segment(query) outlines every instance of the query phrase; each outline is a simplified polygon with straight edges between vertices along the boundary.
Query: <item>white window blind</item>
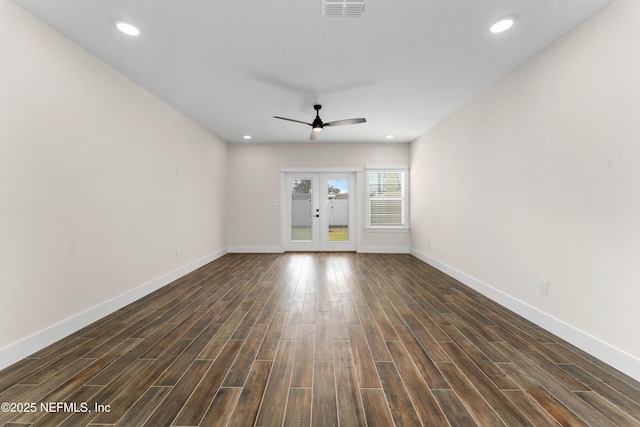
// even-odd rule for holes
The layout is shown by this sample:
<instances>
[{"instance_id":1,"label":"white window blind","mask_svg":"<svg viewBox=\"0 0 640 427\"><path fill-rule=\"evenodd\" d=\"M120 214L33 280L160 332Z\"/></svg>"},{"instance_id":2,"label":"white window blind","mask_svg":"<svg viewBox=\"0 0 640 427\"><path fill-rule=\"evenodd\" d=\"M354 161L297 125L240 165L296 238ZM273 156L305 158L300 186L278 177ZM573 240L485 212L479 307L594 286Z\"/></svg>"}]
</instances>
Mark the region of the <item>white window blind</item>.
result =
<instances>
[{"instance_id":1,"label":"white window blind","mask_svg":"<svg viewBox=\"0 0 640 427\"><path fill-rule=\"evenodd\" d=\"M368 226L373 227L407 227L407 190L406 186L407 170L367 170L368 204Z\"/></svg>"}]
</instances>

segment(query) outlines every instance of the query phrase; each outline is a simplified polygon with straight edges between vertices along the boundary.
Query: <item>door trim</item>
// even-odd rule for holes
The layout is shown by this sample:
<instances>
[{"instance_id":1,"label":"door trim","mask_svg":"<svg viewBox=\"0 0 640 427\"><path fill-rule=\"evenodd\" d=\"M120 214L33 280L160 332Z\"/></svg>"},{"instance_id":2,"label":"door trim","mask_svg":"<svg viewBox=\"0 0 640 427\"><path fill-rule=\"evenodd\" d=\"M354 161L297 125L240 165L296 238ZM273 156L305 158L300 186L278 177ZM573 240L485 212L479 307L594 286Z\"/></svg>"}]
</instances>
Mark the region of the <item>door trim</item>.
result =
<instances>
[{"instance_id":1,"label":"door trim","mask_svg":"<svg viewBox=\"0 0 640 427\"><path fill-rule=\"evenodd\" d=\"M283 252L287 250L286 235L286 217L287 213L285 209L287 201L287 181L286 174L289 173L355 173L355 178L354 189L356 189L355 208L355 221L353 229L356 252L360 252L361 244L361 217L362 201L361 197L362 177L363 167L353 166L355 167L280 167L280 237L281 247Z\"/></svg>"}]
</instances>

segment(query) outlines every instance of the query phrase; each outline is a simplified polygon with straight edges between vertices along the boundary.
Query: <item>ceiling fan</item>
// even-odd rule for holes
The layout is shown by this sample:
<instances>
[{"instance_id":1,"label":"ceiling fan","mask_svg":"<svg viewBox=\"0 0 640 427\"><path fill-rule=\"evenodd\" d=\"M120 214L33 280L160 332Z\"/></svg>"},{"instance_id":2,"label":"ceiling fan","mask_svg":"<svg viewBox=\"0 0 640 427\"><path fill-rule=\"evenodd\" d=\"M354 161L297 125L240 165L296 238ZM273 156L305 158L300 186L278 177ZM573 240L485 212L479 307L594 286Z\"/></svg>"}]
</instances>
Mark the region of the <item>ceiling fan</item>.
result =
<instances>
[{"instance_id":1,"label":"ceiling fan","mask_svg":"<svg viewBox=\"0 0 640 427\"><path fill-rule=\"evenodd\" d=\"M324 127L346 125L362 123L366 122L365 118L346 119L323 123L319 116L319 110L323 107L317 103L314 107L316 111L316 116L312 123L310 123L293 119L278 116L274 116L274 118L295 122L304 124L308 125L312 127L312 131L310 136L310 140L316 139L320 131L322 131Z\"/></svg>"}]
</instances>

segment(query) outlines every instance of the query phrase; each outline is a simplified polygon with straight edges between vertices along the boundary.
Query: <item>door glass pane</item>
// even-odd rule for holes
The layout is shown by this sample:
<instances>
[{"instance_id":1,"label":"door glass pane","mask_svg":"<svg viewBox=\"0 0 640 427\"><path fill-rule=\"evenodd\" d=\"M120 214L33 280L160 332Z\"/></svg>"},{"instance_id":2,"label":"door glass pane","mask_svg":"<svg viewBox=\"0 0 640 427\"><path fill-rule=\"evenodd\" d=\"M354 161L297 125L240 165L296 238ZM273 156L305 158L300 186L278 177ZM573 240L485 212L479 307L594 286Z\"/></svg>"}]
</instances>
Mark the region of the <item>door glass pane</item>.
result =
<instances>
[{"instance_id":1,"label":"door glass pane","mask_svg":"<svg viewBox=\"0 0 640 427\"><path fill-rule=\"evenodd\" d=\"M292 226L291 235L293 241L312 241L312 202L311 198L312 188L312 180L308 179L293 179L291 193L291 208L292 206L291 219Z\"/></svg>"},{"instance_id":2,"label":"door glass pane","mask_svg":"<svg viewBox=\"0 0 640 427\"><path fill-rule=\"evenodd\" d=\"M348 230L348 220L349 216L348 207L349 187L348 189L349 179L327 179L328 187L327 213L328 217L328 241L349 241Z\"/></svg>"}]
</instances>

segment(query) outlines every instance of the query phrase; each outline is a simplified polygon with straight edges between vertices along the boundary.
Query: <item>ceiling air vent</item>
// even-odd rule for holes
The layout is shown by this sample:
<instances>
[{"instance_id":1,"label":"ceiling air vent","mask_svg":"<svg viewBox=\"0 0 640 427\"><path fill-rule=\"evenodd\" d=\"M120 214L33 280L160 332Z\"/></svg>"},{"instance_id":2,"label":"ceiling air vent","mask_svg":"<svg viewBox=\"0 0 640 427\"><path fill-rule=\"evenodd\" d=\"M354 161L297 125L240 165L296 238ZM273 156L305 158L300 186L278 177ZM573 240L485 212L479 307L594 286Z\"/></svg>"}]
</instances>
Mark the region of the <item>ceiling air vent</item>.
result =
<instances>
[{"instance_id":1,"label":"ceiling air vent","mask_svg":"<svg viewBox=\"0 0 640 427\"><path fill-rule=\"evenodd\" d=\"M341 1L337 1L323 0L322 7L322 17L362 17L365 10L365 1L349 1L345 0Z\"/></svg>"}]
</instances>

